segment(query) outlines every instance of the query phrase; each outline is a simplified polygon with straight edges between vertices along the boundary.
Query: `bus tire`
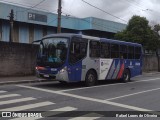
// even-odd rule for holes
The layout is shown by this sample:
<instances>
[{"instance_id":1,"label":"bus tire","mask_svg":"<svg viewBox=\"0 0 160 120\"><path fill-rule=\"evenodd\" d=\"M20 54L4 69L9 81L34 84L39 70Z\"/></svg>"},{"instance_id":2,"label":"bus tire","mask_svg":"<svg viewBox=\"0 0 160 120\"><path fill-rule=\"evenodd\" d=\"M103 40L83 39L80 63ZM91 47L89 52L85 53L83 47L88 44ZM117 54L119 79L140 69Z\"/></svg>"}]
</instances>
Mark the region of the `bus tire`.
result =
<instances>
[{"instance_id":1,"label":"bus tire","mask_svg":"<svg viewBox=\"0 0 160 120\"><path fill-rule=\"evenodd\" d=\"M96 85L97 80L97 76L95 71L91 70L89 70L86 75L85 81L85 85L88 87Z\"/></svg>"},{"instance_id":2,"label":"bus tire","mask_svg":"<svg viewBox=\"0 0 160 120\"><path fill-rule=\"evenodd\" d=\"M131 78L130 71L127 69L125 69L123 75L122 82L124 82L125 83L130 81L130 76Z\"/></svg>"}]
</instances>

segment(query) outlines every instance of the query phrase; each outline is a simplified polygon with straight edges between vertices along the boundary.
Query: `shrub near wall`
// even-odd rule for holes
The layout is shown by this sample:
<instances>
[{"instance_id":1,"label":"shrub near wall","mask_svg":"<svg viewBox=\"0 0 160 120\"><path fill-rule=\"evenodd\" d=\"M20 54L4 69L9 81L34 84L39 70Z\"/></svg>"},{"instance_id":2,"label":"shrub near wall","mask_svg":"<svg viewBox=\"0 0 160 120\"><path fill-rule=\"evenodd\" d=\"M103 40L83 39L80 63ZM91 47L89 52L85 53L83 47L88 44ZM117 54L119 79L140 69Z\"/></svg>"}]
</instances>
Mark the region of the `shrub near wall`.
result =
<instances>
[{"instance_id":1,"label":"shrub near wall","mask_svg":"<svg viewBox=\"0 0 160 120\"><path fill-rule=\"evenodd\" d=\"M0 77L5 76L16 76L33 75L35 72L36 54L37 54L39 46L38 45L26 44L18 43L14 43L4 42L0 41Z\"/></svg>"}]
</instances>

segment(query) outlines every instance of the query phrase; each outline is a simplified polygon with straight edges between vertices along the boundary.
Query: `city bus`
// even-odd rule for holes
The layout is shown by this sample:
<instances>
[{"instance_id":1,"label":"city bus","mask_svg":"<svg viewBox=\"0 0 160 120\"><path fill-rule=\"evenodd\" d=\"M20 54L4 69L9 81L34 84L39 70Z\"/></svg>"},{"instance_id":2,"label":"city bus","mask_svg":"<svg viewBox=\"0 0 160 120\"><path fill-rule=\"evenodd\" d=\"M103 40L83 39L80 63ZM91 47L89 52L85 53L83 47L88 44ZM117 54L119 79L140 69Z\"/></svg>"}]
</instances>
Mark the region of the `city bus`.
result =
<instances>
[{"instance_id":1,"label":"city bus","mask_svg":"<svg viewBox=\"0 0 160 120\"><path fill-rule=\"evenodd\" d=\"M60 34L56 34L48 35L42 38L42 40L36 41L40 43L40 48L37 56L36 67L36 73L38 77L59 81L61 83L73 82L77 82L84 81L86 86L92 86L96 84L100 80L120 80L124 82L128 82L131 78L142 74L142 45L135 43L121 41L103 38L89 36L77 34L72 34L62 33Z\"/></svg>"}]
</instances>

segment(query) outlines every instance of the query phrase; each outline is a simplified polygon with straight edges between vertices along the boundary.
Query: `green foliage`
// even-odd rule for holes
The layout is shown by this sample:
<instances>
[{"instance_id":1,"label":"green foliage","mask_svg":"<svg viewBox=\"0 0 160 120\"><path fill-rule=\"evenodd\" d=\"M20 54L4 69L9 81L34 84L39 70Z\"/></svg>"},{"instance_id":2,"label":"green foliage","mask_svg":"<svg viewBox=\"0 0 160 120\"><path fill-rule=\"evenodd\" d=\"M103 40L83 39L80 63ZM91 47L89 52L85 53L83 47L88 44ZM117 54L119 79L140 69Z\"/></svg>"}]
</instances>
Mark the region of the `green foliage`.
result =
<instances>
[{"instance_id":1,"label":"green foliage","mask_svg":"<svg viewBox=\"0 0 160 120\"><path fill-rule=\"evenodd\" d=\"M145 49L155 51L160 46L157 34L158 32L156 34L157 29L160 30L160 26L156 26L155 29L156 30L152 30L147 19L143 17L137 16L133 16L130 20L125 30L121 32L119 32L115 35L115 39L117 39L130 42L134 42L142 44Z\"/></svg>"},{"instance_id":2,"label":"green foliage","mask_svg":"<svg viewBox=\"0 0 160 120\"><path fill-rule=\"evenodd\" d=\"M155 25L153 30L158 33L160 30L160 25L158 24L156 25Z\"/></svg>"}]
</instances>

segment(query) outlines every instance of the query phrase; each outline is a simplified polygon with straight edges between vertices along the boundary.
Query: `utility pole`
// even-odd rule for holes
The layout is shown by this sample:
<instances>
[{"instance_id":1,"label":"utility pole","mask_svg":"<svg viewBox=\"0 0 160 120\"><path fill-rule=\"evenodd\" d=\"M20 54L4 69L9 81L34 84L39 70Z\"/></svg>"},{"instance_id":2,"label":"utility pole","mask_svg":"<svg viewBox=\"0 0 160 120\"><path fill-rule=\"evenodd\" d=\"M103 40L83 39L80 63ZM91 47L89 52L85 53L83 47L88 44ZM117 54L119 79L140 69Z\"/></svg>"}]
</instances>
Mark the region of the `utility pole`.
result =
<instances>
[{"instance_id":1,"label":"utility pole","mask_svg":"<svg viewBox=\"0 0 160 120\"><path fill-rule=\"evenodd\" d=\"M10 22L10 38L9 42L13 42L14 36L13 31L14 17L14 12L12 8L11 11L11 12L9 16L8 15Z\"/></svg>"},{"instance_id":2,"label":"utility pole","mask_svg":"<svg viewBox=\"0 0 160 120\"><path fill-rule=\"evenodd\" d=\"M61 7L62 0L59 0L58 3L58 15L57 28L57 33L61 33L61 15L62 11L61 13L62 5Z\"/></svg>"}]
</instances>

